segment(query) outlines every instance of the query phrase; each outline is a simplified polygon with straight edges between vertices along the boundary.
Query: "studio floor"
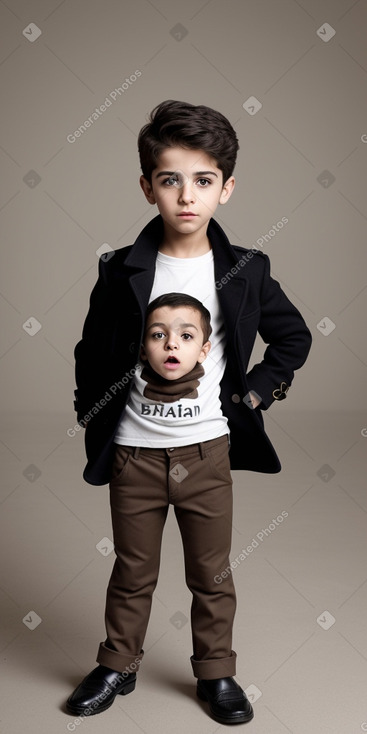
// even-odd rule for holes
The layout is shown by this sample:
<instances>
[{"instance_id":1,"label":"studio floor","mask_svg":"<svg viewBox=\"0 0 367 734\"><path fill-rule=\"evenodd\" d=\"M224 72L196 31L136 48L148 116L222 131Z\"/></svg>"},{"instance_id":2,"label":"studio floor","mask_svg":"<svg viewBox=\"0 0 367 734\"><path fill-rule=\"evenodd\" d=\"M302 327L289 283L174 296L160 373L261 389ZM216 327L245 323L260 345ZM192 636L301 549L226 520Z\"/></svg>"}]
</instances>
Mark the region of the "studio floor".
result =
<instances>
[{"instance_id":1,"label":"studio floor","mask_svg":"<svg viewBox=\"0 0 367 734\"><path fill-rule=\"evenodd\" d=\"M2 613L1 656L2 702L0 713L0 731L15 734L61 734L70 731L117 734L211 734L227 728L208 717L207 704L197 699L191 667L190 594L185 586L181 539L171 507L165 527L160 574L144 648L145 654L134 693L117 697L112 707L102 714L80 720L65 711L65 700L84 675L94 667L98 644L105 637L103 621L105 590L114 559L108 501L108 488L88 486L80 477L84 464L83 434L68 436L66 430L74 425L69 414L12 414L4 421L0 443L3 472L1 499L2 530L0 536L2 565L0 591ZM238 600L233 644L238 656L237 680L253 702L255 717L251 723L236 726L250 734L359 734L367 729L367 602L366 477L367 419L363 413L296 413L284 410L269 411L265 424L282 461L282 472L274 476L234 471L234 512L231 560L238 559L233 571Z\"/></svg>"}]
</instances>

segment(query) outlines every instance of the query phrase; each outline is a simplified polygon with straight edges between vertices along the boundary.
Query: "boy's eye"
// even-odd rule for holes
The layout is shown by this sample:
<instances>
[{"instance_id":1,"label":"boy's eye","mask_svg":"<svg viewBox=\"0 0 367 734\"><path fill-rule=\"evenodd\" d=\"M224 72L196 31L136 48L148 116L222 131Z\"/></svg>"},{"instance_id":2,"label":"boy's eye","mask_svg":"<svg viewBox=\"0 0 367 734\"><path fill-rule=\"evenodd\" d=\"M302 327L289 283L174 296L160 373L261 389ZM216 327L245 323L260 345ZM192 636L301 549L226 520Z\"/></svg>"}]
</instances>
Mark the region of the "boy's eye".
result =
<instances>
[{"instance_id":1,"label":"boy's eye","mask_svg":"<svg viewBox=\"0 0 367 734\"><path fill-rule=\"evenodd\" d=\"M194 337L190 334L188 333L184 333L183 332L182 337L184 340L189 340L193 338Z\"/></svg>"},{"instance_id":2,"label":"boy's eye","mask_svg":"<svg viewBox=\"0 0 367 734\"><path fill-rule=\"evenodd\" d=\"M156 332L152 334L152 338L158 340L159 340L165 337L165 334L162 332Z\"/></svg>"},{"instance_id":3,"label":"boy's eye","mask_svg":"<svg viewBox=\"0 0 367 734\"><path fill-rule=\"evenodd\" d=\"M171 176L163 181L164 184L170 186L172 186L179 183L178 178L177 176Z\"/></svg>"},{"instance_id":4,"label":"boy's eye","mask_svg":"<svg viewBox=\"0 0 367 734\"><path fill-rule=\"evenodd\" d=\"M183 182L179 176L175 175L167 178L163 180L163 185L170 187L175 186L177 186L181 188L183 186ZM208 186L213 182L209 179L205 178L200 178L196 181L198 185L203 188Z\"/></svg>"}]
</instances>

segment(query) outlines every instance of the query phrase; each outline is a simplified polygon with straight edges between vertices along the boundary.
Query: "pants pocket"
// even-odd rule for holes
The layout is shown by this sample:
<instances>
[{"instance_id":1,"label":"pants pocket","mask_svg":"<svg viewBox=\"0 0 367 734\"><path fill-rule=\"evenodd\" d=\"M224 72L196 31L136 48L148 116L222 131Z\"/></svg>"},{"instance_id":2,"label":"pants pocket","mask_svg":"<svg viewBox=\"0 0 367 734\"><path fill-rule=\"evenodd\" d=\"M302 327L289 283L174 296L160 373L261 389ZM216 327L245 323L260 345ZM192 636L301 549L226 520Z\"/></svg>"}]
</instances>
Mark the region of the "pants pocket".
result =
<instances>
[{"instance_id":1,"label":"pants pocket","mask_svg":"<svg viewBox=\"0 0 367 734\"><path fill-rule=\"evenodd\" d=\"M131 457L131 454L128 447L120 445L116 445L115 455L112 467L111 478L110 483L117 482L120 480L125 473Z\"/></svg>"},{"instance_id":2,"label":"pants pocket","mask_svg":"<svg viewBox=\"0 0 367 734\"><path fill-rule=\"evenodd\" d=\"M218 479L229 484L232 484L232 479L230 470L229 449L228 440L206 451L206 455L214 472Z\"/></svg>"}]
</instances>

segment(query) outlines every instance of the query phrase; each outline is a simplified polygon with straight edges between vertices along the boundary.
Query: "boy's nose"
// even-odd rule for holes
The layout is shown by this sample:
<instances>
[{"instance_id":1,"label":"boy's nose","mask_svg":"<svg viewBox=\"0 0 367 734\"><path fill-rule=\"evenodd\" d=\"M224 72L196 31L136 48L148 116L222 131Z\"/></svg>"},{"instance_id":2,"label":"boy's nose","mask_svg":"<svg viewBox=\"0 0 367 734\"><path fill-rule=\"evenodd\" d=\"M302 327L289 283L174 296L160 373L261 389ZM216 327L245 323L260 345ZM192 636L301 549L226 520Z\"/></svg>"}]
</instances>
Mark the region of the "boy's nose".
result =
<instances>
[{"instance_id":1,"label":"boy's nose","mask_svg":"<svg viewBox=\"0 0 367 734\"><path fill-rule=\"evenodd\" d=\"M180 197L179 197L181 201L187 203L191 202L195 199L191 184L190 182L185 182L180 190Z\"/></svg>"}]
</instances>

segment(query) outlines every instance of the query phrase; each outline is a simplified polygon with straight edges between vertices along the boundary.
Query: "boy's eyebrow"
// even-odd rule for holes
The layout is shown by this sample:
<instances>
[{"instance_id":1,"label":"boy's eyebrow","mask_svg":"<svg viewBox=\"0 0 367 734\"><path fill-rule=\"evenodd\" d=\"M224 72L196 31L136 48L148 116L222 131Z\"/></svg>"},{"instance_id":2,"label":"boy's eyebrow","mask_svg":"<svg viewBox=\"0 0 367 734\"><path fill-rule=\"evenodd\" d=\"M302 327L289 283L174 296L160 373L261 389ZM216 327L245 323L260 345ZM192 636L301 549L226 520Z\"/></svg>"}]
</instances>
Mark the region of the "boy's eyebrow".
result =
<instances>
[{"instance_id":1,"label":"boy's eyebrow","mask_svg":"<svg viewBox=\"0 0 367 734\"><path fill-rule=\"evenodd\" d=\"M179 328L186 328L190 327L196 329L198 332L198 329L195 324L189 323L182 323L178 324ZM165 326L167 325L162 322L155 322L150 325L149 324L148 330L154 327L159 327L168 328Z\"/></svg>"},{"instance_id":2,"label":"boy's eyebrow","mask_svg":"<svg viewBox=\"0 0 367 734\"><path fill-rule=\"evenodd\" d=\"M163 171L157 174L155 178L158 178L162 176L171 176L175 175L181 171ZM210 174L218 178L217 174L213 171L198 171L193 174L195 176L201 176Z\"/></svg>"}]
</instances>

